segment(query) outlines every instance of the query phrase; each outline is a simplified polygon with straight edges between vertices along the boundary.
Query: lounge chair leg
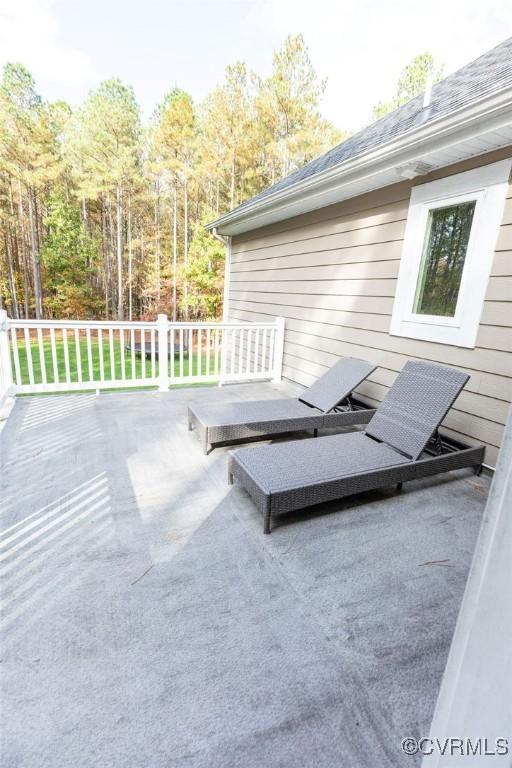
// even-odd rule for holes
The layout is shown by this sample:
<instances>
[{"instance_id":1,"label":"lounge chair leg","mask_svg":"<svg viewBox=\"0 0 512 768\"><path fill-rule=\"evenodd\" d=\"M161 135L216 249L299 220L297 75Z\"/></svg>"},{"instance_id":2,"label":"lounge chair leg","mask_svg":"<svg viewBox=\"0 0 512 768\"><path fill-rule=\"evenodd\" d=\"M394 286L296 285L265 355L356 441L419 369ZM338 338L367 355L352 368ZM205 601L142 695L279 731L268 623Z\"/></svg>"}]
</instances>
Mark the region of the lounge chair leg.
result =
<instances>
[{"instance_id":1,"label":"lounge chair leg","mask_svg":"<svg viewBox=\"0 0 512 768\"><path fill-rule=\"evenodd\" d=\"M188 431L192 431L193 430L193 426L192 421L189 417L188 422Z\"/></svg>"},{"instance_id":2,"label":"lounge chair leg","mask_svg":"<svg viewBox=\"0 0 512 768\"><path fill-rule=\"evenodd\" d=\"M402 482L398 482L396 488L398 493L402 492L403 484Z\"/></svg>"},{"instance_id":3,"label":"lounge chair leg","mask_svg":"<svg viewBox=\"0 0 512 768\"><path fill-rule=\"evenodd\" d=\"M483 465L481 464L477 464L474 469L474 473L476 476L480 476L482 472L483 468Z\"/></svg>"},{"instance_id":4,"label":"lounge chair leg","mask_svg":"<svg viewBox=\"0 0 512 768\"><path fill-rule=\"evenodd\" d=\"M207 442L205 442L203 446L203 451L204 455L208 455L211 449L211 445Z\"/></svg>"},{"instance_id":5,"label":"lounge chair leg","mask_svg":"<svg viewBox=\"0 0 512 768\"><path fill-rule=\"evenodd\" d=\"M228 485L233 485L234 481L234 477L232 473L229 470L228 473Z\"/></svg>"},{"instance_id":6,"label":"lounge chair leg","mask_svg":"<svg viewBox=\"0 0 512 768\"><path fill-rule=\"evenodd\" d=\"M264 515L264 528L263 530L264 534L270 534L271 530L270 523L270 512L266 512Z\"/></svg>"},{"instance_id":7,"label":"lounge chair leg","mask_svg":"<svg viewBox=\"0 0 512 768\"><path fill-rule=\"evenodd\" d=\"M318 437L318 430L316 427L313 431L313 435L315 438Z\"/></svg>"}]
</instances>

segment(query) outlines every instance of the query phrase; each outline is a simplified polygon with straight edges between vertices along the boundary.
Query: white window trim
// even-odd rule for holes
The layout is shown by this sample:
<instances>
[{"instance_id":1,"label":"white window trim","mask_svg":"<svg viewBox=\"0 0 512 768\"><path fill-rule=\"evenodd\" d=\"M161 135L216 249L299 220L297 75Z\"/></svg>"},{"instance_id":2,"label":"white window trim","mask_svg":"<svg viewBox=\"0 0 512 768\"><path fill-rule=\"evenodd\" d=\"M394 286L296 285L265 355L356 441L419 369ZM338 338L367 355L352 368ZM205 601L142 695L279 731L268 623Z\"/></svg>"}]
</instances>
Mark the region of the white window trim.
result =
<instances>
[{"instance_id":1,"label":"white window trim","mask_svg":"<svg viewBox=\"0 0 512 768\"><path fill-rule=\"evenodd\" d=\"M474 349L496 243L502 220L512 163L512 158L415 187L412 189L390 330L390 334ZM471 200L477 201L474 213L455 314L454 318L413 314L413 307L429 210Z\"/></svg>"}]
</instances>

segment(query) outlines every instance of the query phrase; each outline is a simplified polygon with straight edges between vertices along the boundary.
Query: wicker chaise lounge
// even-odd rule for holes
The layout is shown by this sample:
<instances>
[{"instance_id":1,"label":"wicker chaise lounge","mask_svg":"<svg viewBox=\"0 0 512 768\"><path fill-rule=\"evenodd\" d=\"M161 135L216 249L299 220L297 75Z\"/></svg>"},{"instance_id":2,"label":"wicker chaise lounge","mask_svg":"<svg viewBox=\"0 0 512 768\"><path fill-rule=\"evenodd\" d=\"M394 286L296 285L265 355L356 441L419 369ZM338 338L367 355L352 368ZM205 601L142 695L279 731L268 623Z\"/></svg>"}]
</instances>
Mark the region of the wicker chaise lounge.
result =
<instances>
[{"instance_id":1,"label":"wicker chaise lounge","mask_svg":"<svg viewBox=\"0 0 512 768\"><path fill-rule=\"evenodd\" d=\"M264 533L270 533L270 517L363 491L394 485L400 490L403 482L465 467L473 467L478 474L484 459L484 446L469 447L438 433L439 426L469 377L457 370L426 363L410 361L406 364L364 431L294 441L283 444L241 449L232 453L229 458L228 479L231 484L235 477L250 495L264 517Z\"/></svg>"},{"instance_id":2,"label":"wicker chaise lounge","mask_svg":"<svg viewBox=\"0 0 512 768\"><path fill-rule=\"evenodd\" d=\"M351 395L353 390L377 367L367 361L351 358L344 358L334 365L298 398L284 398L273 400L252 401L192 406L188 408L188 428L197 430L206 453L216 445L260 438L268 436L303 430L317 430L323 427L334 427L368 423L375 412L369 405Z\"/></svg>"}]
</instances>

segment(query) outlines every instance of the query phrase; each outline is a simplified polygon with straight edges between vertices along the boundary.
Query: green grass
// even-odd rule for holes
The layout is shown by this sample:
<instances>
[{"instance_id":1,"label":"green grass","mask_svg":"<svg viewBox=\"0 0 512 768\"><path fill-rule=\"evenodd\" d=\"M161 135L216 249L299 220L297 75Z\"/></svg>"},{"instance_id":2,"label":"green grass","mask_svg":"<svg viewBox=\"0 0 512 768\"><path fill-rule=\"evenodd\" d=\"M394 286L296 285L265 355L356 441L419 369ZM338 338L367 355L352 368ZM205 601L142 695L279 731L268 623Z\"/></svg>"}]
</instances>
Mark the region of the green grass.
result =
<instances>
[{"instance_id":1,"label":"green grass","mask_svg":"<svg viewBox=\"0 0 512 768\"><path fill-rule=\"evenodd\" d=\"M122 377L121 349L118 340L114 343L113 367L111 363L110 350L107 338L104 337L102 350L104 377L107 381L114 378L118 381L135 378L140 381L140 388L154 389L155 385L147 384L143 378L143 370L146 377L151 377L151 360L135 354L135 375L132 377L132 360L130 351L125 349L125 376ZM188 352L183 353L183 376L196 375L199 371L199 359L201 359L201 370L204 375L206 371L206 355L203 351L200 357L195 351L190 361ZM18 347L21 384L30 384L27 349L24 341L18 340ZM68 339L69 365L71 382L79 383L75 338L69 334ZM32 342L30 346L33 368L34 383L38 384L43 383L39 346L37 342ZM66 382L66 370L63 340L56 340L55 346L58 376L60 383ZM93 381L100 383L100 350L97 338L91 338L91 348ZM50 384L55 382L50 339L43 339L43 345L47 382ZM87 343L85 338L80 338L80 351L82 380L90 382ZM174 368L174 377L180 376L180 359L176 355L174 362L169 361L169 376ZM213 350L210 359L210 373L213 374ZM156 375L158 375L158 360L156 360ZM206 384L203 382L196 382L195 386ZM191 361L193 371L188 370ZM178 386L190 386L193 384L175 385ZM13 371L15 370L13 356ZM126 389L133 389L132 385ZM121 388L115 388L117 392Z\"/></svg>"}]
</instances>

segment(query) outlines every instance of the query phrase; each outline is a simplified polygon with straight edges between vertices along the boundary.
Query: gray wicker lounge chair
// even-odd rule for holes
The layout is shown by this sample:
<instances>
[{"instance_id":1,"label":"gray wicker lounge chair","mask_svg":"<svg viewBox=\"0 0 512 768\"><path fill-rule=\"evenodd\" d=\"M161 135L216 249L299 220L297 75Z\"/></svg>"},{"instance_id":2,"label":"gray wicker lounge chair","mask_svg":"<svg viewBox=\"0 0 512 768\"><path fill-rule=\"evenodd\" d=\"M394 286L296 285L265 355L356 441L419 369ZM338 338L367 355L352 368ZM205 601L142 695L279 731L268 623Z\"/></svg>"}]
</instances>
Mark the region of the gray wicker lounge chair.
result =
<instances>
[{"instance_id":1,"label":"gray wicker lounge chair","mask_svg":"<svg viewBox=\"0 0 512 768\"><path fill-rule=\"evenodd\" d=\"M251 496L264 518L264 532L269 533L272 516L368 490L393 485L401 490L403 482L465 467L473 467L479 474L484 458L484 446L469 447L438 433L439 426L469 377L456 370L427 363L409 361L405 366L364 431L335 435L239 450L229 455L228 482L236 478Z\"/></svg>"},{"instance_id":2,"label":"gray wicker lounge chair","mask_svg":"<svg viewBox=\"0 0 512 768\"><path fill-rule=\"evenodd\" d=\"M188 407L188 430L196 428L206 453L216 445L251 440L273 435L311 429L316 434L318 429L324 427L349 426L368 422L376 411L367 404L351 395L353 390L377 367L367 361L344 357L301 394L300 398L284 398L273 400L238 402Z\"/></svg>"}]
</instances>

